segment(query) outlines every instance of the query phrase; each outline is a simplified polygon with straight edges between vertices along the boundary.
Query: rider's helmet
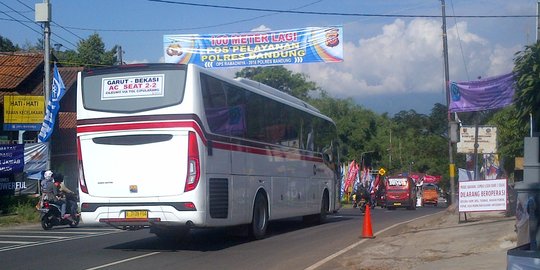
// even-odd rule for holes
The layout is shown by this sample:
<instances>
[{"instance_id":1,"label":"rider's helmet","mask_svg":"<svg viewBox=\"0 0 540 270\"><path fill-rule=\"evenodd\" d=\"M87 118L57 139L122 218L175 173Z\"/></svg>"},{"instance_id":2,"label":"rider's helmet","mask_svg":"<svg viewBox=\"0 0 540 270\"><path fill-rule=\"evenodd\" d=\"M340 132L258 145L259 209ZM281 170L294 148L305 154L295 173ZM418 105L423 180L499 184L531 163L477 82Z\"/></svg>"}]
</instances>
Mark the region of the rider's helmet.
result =
<instances>
[{"instance_id":1,"label":"rider's helmet","mask_svg":"<svg viewBox=\"0 0 540 270\"><path fill-rule=\"evenodd\" d=\"M51 180L53 176L53 172L51 170L47 170L46 172L45 170L44 176L45 180Z\"/></svg>"}]
</instances>

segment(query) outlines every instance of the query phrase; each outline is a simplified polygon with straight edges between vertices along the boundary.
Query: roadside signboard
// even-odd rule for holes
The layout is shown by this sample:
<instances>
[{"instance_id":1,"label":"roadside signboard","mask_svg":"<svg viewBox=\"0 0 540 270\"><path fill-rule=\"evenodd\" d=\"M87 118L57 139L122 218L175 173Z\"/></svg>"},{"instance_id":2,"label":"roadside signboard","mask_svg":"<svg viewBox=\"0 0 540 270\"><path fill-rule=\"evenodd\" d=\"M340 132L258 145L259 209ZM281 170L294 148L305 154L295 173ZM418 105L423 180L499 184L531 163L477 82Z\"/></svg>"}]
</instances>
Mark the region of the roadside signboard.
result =
<instances>
[{"instance_id":1,"label":"roadside signboard","mask_svg":"<svg viewBox=\"0 0 540 270\"><path fill-rule=\"evenodd\" d=\"M40 130L44 115L44 96L31 96L15 95L13 96L4 96L4 121L3 126L5 131L10 131L27 130L38 131Z\"/></svg>"},{"instance_id":2,"label":"roadside signboard","mask_svg":"<svg viewBox=\"0 0 540 270\"><path fill-rule=\"evenodd\" d=\"M497 128L493 126L478 126L478 146L477 153L497 153ZM475 135L475 126L463 126L460 130L460 140L457 144L457 153L474 153Z\"/></svg>"},{"instance_id":3,"label":"roadside signboard","mask_svg":"<svg viewBox=\"0 0 540 270\"><path fill-rule=\"evenodd\" d=\"M497 211L505 211L507 206L507 179L495 179L493 180L487 180L467 181L459 182L459 212Z\"/></svg>"}]
</instances>

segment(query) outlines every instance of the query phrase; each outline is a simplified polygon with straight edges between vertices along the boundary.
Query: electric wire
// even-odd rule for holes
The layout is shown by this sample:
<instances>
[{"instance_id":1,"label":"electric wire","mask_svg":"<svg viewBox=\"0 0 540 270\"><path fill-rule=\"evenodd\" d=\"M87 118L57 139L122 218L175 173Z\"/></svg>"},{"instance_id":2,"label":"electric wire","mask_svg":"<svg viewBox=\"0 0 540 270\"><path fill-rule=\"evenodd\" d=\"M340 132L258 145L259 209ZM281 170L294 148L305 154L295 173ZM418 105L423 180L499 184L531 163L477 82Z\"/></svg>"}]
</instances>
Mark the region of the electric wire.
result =
<instances>
[{"instance_id":1,"label":"electric wire","mask_svg":"<svg viewBox=\"0 0 540 270\"><path fill-rule=\"evenodd\" d=\"M470 81L470 79L467 65L467 61L466 61L463 48L459 31L459 29L457 20L458 19L454 17L454 22L455 28L457 35L457 39L459 46L461 54L465 72L466 74L467 80ZM450 4L452 9L452 13L455 14L455 12L453 2L454 1L450 0Z\"/></svg>"},{"instance_id":2,"label":"electric wire","mask_svg":"<svg viewBox=\"0 0 540 270\"><path fill-rule=\"evenodd\" d=\"M184 5L200 7L215 8L238 10L248 11L267 12L291 14L316 15L331 16L373 17L400 18L442 18L442 15L403 14L382 14L354 13L332 12L300 11L298 9L315 4L322 1L316 1L297 8L287 10L273 9L255 8L231 6L219 5L201 4L185 2L165 0L147 0L147 1L159 3L170 4ZM271 15L262 15L255 17L217 24L197 27L177 28L145 29L113 29L95 28L68 26L62 26L62 29L67 30L67 29L83 31L106 32L154 32L177 31L195 30L227 25L249 21L269 16ZM447 18L522 18L536 18L538 15L454 15L448 16L447 14Z\"/></svg>"},{"instance_id":3,"label":"electric wire","mask_svg":"<svg viewBox=\"0 0 540 270\"><path fill-rule=\"evenodd\" d=\"M0 2L0 4L1 4L10 9L14 12L18 14L22 17L26 19L28 23L32 23L42 28L42 27L39 23L35 22L31 19L24 15L20 12L7 5L4 3ZM6 15L20 23L24 25L33 31L39 33L37 34L43 35L43 33L38 31L23 23L22 21L18 20L5 12L1 11L0 12L1 12ZM78 47L76 45L69 41L57 35L55 36L58 37L58 38L76 47ZM51 41L52 40L57 43L59 43L59 42L51 37Z\"/></svg>"},{"instance_id":4,"label":"electric wire","mask_svg":"<svg viewBox=\"0 0 540 270\"><path fill-rule=\"evenodd\" d=\"M442 15L432 15L410 14L380 14L358 13L329 12L306 11L288 10L243 7L219 5L205 4L201 4L167 0L148 0L146 1L154 2L172 4L194 6L201 7L216 8L248 11L269 12L284 13L297 14L312 15L335 16L343 16L366 17L390 17L394 18L398 17L405 18L442 18ZM466 18L522 18L537 17L537 15L454 15L445 17Z\"/></svg>"},{"instance_id":5,"label":"electric wire","mask_svg":"<svg viewBox=\"0 0 540 270\"><path fill-rule=\"evenodd\" d=\"M75 33L66 28L59 24L53 21L51 22L56 26L60 27L61 28L67 32L75 36L80 40L84 40L85 39L81 37ZM33 8L30 6L29 6L23 2L19 0L16 1L18 2L26 7L32 11L35 12L34 8ZM75 44L70 43L73 45Z\"/></svg>"}]
</instances>

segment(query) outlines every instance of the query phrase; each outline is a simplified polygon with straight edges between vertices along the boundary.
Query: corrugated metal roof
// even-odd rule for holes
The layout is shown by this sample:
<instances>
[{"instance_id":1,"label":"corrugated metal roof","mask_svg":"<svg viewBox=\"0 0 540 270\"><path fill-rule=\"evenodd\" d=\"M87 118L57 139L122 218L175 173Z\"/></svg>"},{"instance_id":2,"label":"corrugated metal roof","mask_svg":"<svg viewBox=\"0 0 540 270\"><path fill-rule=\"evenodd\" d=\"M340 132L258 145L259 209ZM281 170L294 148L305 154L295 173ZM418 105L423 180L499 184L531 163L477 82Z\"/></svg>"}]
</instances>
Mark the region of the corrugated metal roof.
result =
<instances>
[{"instance_id":1,"label":"corrugated metal roof","mask_svg":"<svg viewBox=\"0 0 540 270\"><path fill-rule=\"evenodd\" d=\"M0 91L14 91L19 86L36 70L43 67L43 55L39 53L22 53L0 52Z\"/></svg>"},{"instance_id":2,"label":"corrugated metal roof","mask_svg":"<svg viewBox=\"0 0 540 270\"><path fill-rule=\"evenodd\" d=\"M77 125L76 122L76 113L74 112L59 112L58 115L57 119L59 120L58 125L59 128L62 129L75 129Z\"/></svg>"}]
</instances>

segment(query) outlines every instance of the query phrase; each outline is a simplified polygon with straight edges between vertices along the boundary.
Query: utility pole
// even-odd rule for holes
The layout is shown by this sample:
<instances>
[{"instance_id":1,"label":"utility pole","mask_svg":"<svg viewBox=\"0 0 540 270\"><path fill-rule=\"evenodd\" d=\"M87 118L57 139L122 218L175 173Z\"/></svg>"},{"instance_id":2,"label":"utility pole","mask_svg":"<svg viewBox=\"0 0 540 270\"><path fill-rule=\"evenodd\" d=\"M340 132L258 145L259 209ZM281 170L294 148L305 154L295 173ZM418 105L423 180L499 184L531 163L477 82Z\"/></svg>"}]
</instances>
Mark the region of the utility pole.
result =
<instances>
[{"instance_id":1,"label":"utility pole","mask_svg":"<svg viewBox=\"0 0 540 270\"><path fill-rule=\"evenodd\" d=\"M44 3L39 3L35 4L35 21L40 22L44 24L44 86L44 90L45 106L49 102L51 82L50 84L50 32L51 10L51 6L48 0L44 0ZM49 145L47 165L47 169L50 169L50 158L51 150Z\"/></svg>"},{"instance_id":2,"label":"utility pole","mask_svg":"<svg viewBox=\"0 0 540 270\"><path fill-rule=\"evenodd\" d=\"M455 166L453 158L453 146L451 138L451 132L452 116L449 109L450 103L449 73L448 52L447 38L446 25L445 4L445 0L441 0L442 14L443 45L444 64L445 82L445 86L446 100L448 112L447 111L448 129L448 141L449 163L449 177L450 185L451 203L454 203L455 195Z\"/></svg>"},{"instance_id":3,"label":"utility pole","mask_svg":"<svg viewBox=\"0 0 540 270\"><path fill-rule=\"evenodd\" d=\"M537 5L537 9L536 26L536 42L538 42L540 37L540 25L539 21L540 17L540 0L538 0Z\"/></svg>"},{"instance_id":4,"label":"utility pole","mask_svg":"<svg viewBox=\"0 0 540 270\"><path fill-rule=\"evenodd\" d=\"M123 65L123 53L122 46L118 45L118 49L117 53L118 55L118 59L119 65Z\"/></svg>"}]
</instances>

